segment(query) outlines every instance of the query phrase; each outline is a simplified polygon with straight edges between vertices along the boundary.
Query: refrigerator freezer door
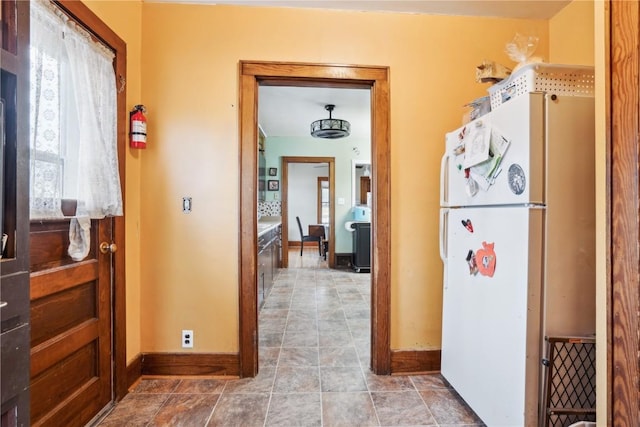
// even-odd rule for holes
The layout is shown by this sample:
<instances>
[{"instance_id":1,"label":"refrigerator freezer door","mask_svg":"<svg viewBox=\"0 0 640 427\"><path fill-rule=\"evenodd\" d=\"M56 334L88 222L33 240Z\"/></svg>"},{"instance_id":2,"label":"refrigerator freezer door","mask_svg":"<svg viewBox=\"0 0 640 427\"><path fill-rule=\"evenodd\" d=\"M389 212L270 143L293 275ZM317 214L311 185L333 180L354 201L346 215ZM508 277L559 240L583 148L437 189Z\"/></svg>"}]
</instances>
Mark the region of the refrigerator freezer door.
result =
<instances>
[{"instance_id":1,"label":"refrigerator freezer door","mask_svg":"<svg viewBox=\"0 0 640 427\"><path fill-rule=\"evenodd\" d=\"M544 209L523 207L476 208L450 209L447 214L447 241L443 296L442 374L485 423L491 426L512 426L537 425L537 405L542 341L540 304L542 288L542 245Z\"/></svg>"},{"instance_id":2,"label":"refrigerator freezer door","mask_svg":"<svg viewBox=\"0 0 640 427\"><path fill-rule=\"evenodd\" d=\"M441 207L451 207L520 204L544 204L544 97L542 93L532 93L517 97L502 105L495 110L457 130L446 134L446 148L441 164L441 187L440 191ZM461 148L461 134L466 134L465 141L472 135L480 124L484 127L490 126L493 135L504 137L509 143L500 163L492 185L485 189L478 183L479 179L469 181L465 172L465 160L469 153L465 153Z\"/></svg>"}]
</instances>

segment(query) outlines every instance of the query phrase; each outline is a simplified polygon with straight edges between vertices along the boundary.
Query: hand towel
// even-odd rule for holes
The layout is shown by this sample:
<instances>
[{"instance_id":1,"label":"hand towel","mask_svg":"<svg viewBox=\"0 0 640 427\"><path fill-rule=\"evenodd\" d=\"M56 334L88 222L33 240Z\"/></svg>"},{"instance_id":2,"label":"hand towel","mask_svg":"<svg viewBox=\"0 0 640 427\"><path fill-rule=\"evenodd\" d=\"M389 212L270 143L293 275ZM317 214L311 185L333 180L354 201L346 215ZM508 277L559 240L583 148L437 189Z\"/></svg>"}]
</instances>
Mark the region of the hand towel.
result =
<instances>
[{"instance_id":1,"label":"hand towel","mask_svg":"<svg viewBox=\"0 0 640 427\"><path fill-rule=\"evenodd\" d=\"M69 240L70 242L68 250L69 256L75 261L80 261L87 257L90 249L90 235L91 219L88 217L71 218L69 233Z\"/></svg>"}]
</instances>

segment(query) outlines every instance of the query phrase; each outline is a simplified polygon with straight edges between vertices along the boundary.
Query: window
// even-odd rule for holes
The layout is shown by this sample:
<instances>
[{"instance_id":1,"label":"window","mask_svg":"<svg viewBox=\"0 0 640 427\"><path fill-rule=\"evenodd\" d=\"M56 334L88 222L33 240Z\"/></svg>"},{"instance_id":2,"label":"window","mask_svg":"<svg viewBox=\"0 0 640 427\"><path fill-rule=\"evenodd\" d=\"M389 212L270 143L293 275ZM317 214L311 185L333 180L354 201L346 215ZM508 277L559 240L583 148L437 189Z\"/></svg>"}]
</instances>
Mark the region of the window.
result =
<instances>
[{"instance_id":1,"label":"window","mask_svg":"<svg viewBox=\"0 0 640 427\"><path fill-rule=\"evenodd\" d=\"M30 191L30 215L32 219L54 218L62 216L62 199L72 199L78 204L75 216L102 218L108 215L122 215L122 199L118 170L117 143L117 100L116 79L113 65L114 53L102 44L92 39L91 35L76 24L54 5L45 0L32 1L31 14L31 52L30 137L31 164Z\"/></svg>"},{"instance_id":2,"label":"window","mask_svg":"<svg viewBox=\"0 0 640 427\"><path fill-rule=\"evenodd\" d=\"M330 207L329 192L329 184L328 177L318 177L317 190L318 195L317 218L318 224L329 224Z\"/></svg>"}]
</instances>

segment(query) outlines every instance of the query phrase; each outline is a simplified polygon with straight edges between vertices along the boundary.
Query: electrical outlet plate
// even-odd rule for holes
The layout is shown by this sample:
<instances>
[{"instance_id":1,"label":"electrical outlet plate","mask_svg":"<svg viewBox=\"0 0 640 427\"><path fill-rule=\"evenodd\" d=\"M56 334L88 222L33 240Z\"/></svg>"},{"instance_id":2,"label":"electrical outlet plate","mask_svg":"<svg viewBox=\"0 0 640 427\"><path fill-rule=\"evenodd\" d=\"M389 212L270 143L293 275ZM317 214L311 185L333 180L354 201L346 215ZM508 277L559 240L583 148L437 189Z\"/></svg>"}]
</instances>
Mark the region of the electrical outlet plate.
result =
<instances>
[{"instance_id":1,"label":"electrical outlet plate","mask_svg":"<svg viewBox=\"0 0 640 427\"><path fill-rule=\"evenodd\" d=\"M182 330L182 348L193 348L193 330Z\"/></svg>"},{"instance_id":2,"label":"electrical outlet plate","mask_svg":"<svg viewBox=\"0 0 640 427\"><path fill-rule=\"evenodd\" d=\"M182 203L183 213L190 213L192 209L192 198L190 197L183 197Z\"/></svg>"}]
</instances>

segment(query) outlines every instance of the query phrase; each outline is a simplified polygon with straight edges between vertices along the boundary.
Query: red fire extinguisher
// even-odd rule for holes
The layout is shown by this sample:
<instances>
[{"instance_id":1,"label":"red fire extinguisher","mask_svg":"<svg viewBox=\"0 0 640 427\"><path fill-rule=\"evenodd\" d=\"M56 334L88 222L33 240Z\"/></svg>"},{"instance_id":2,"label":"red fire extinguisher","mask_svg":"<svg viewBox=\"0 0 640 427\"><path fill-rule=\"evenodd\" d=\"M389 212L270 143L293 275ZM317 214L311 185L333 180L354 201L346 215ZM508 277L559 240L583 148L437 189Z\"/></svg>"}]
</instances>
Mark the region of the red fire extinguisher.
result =
<instances>
[{"instance_id":1,"label":"red fire extinguisher","mask_svg":"<svg viewBox=\"0 0 640 427\"><path fill-rule=\"evenodd\" d=\"M142 149L146 149L147 129L147 122L143 112L147 112L143 105L136 105L133 110L130 111L130 148Z\"/></svg>"}]
</instances>

